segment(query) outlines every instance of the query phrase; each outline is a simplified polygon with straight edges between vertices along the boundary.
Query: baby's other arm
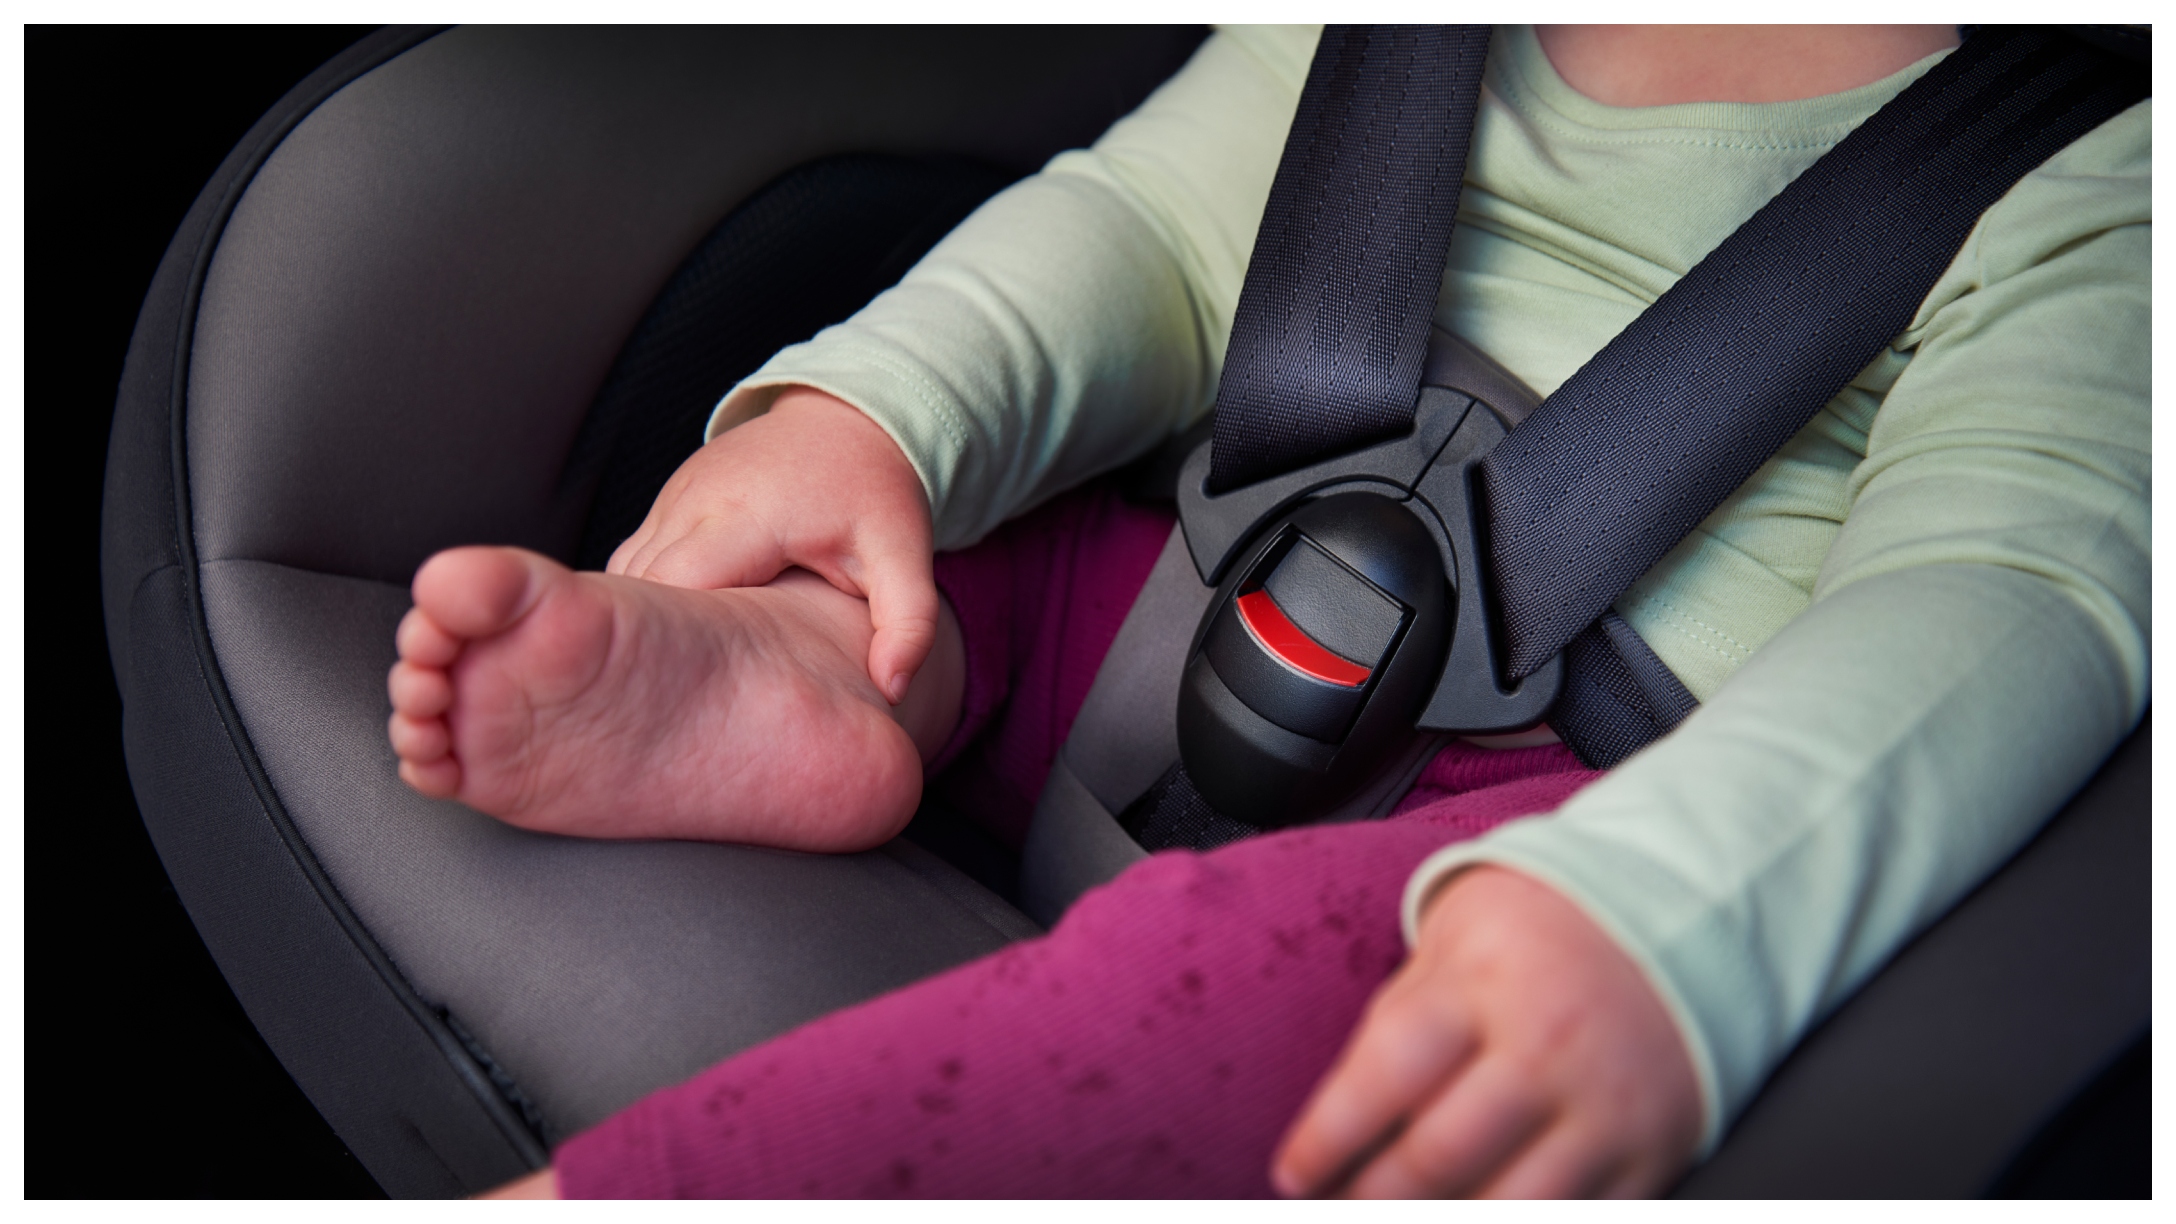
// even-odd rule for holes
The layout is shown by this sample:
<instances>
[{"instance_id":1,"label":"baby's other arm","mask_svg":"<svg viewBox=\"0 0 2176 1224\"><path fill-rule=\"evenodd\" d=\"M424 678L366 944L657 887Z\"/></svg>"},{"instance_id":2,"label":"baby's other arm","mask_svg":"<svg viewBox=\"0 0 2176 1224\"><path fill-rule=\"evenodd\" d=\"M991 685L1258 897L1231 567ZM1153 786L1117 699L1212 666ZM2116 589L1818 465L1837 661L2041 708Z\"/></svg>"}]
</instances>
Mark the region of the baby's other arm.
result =
<instances>
[{"instance_id":1,"label":"baby's other arm","mask_svg":"<svg viewBox=\"0 0 2176 1224\"><path fill-rule=\"evenodd\" d=\"M2058 154L1989 210L1885 362L1904 364L1875 418L1846 519L1817 576L1811 605L1758 649L1681 726L1543 819L1519 821L1433 857L1408 887L1408 937L1421 937L1427 899L1450 874L1484 861L1529 874L1575 901L1637 961L1682 1029L1708 1105L1704 1145L1712 1144L1793 1044L1909 939L2024 843L2137 723L2148 697L2150 601L2150 103L2141 103Z\"/></svg>"}]
</instances>

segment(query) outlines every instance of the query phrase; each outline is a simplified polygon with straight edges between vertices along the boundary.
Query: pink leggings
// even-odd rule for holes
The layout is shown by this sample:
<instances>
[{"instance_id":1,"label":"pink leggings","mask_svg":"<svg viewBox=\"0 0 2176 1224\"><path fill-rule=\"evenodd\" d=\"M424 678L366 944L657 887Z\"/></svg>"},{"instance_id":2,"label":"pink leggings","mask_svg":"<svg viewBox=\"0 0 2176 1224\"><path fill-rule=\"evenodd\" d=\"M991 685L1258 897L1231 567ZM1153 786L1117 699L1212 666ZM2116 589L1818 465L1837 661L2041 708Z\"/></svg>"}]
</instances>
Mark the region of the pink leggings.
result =
<instances>
[{"instance_id":1,"label":"pink leggings","mask_svg":"<svg viewBox=\"0 0 2176 1224\"><path fill-rule=\"evenodd\" d=\"M1272 1149L1349 1034L1368 998L1404 956L1396 912L1406 877L1429 852L1520 816L1550 811L1594 777L1561 745L1498 752L1456 743L1439 754L1390 820L1294 829L1204 853L1161 852L1084 897L1049 934L809 1024L648 1097L560 1147L554 1157L565 1196L1237 1197L1266 1195ZM1038 787L1168 529L1171 518L1090 489L1015 521L976 548L938 558L938 581L959 614L968 643L968 700L961 733L938 762L942 794L1016 844Z\"/></svg>"}]
</instances>

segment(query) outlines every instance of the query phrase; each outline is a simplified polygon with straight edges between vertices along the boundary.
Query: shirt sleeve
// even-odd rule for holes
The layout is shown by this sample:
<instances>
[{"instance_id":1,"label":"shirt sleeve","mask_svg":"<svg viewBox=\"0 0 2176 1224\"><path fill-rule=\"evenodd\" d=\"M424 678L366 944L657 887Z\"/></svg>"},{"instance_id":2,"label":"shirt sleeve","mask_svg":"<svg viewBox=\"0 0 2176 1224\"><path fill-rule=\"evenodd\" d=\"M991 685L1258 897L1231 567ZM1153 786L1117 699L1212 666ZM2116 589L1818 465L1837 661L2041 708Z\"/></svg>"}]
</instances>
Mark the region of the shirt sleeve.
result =
<instances>
[{"instance_id":1,"label":"shirt sleeve","mask_svg":"<svg viewBox=\"0 0 2176 1224\"><path fill-rule=\"evenodd\" d=\"M1252 243L1319 30L1315 27L1239 28L1214 32L1182 70L1087 150L1070 151L985 204L889 290L847 321L782 351L726 395L709 422L706 439L758 414L788 385L812 386L855 405L891 434L920 475L931 501L938 550L964 548L1005 520L1091 476L1142 454L1195 420L1210 405Z\"/></svg>"},{"instance_id":2,"label":"shirt sleeve","mask_svg":"<svg viewBox=\"0 0 2176 1224\"><path fill-rule=\"evenodd\" d=\"M1425 899L1458 869L1487 861L1548 881L1584 908L1640 963L1684 1033L1706 1096L1709 1147L1800 1035L2033 834L2135 725L2148 701L2150 590L2150 102L2113 119L2029 175L1985 215L1898 345L1911 359L1882 405L1851 483L1852 507L1818 577L1812 606L1774 635L1679 728L1543 819L1522 820L1429 859L1412 877L1404 901L1409 940Z\"/></svg>"}]
</instances>

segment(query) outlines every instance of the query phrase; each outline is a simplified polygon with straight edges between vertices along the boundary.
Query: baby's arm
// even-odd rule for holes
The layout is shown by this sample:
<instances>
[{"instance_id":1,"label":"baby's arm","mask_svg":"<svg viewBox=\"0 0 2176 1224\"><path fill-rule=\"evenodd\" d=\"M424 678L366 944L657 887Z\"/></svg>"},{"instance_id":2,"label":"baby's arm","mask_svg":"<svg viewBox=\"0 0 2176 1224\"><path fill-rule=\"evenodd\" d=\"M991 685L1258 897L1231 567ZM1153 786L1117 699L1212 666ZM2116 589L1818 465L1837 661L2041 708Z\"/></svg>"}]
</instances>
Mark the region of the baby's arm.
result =
<instances>
[{"instance_id":1,"label":"baby's arm","mask_svg":"<svg viewBox=\"0 0 2176 1224\"><path fill-rule=\"evenodd\" d=\"M1854 483L1852 509L1818 579L1813 606L1777 633L1677 731L1579 794L1550 819L1523 821L1438 855L1414 875L1406 915L1416 951L1285 1149L1286 1174L1309 1188L1402 1121L1418 1137L1464 1109L1480 1060L1392 1092L1370 1068L1399 1057L1402 994L1440 989L1444 1008L1485 1018L1504 985L1441 970L1444 940L1475 939L1443 911L1489 926L1464 900L1479 863L1511 868L1550 886L1608 932L1671 1011L1704 1097L1703 1146L1712 1143L1795 1041L1911 936L2025 841L2135 724L2147 697L2150 608L2149 106L2138 107L2059 154L1989 213L1905 337L1917 350L1882 406ZM1576 1088L1589 1118L1610 1119L1610 1084L1638 1081L1596 1073ZM1588 1156L1609 1158L1608 1134L1589 1131ZM1599 991L1610 976L1592 965L1580 971Z\"/></svg>"},{"instance_id":2,"label":"baby's arm","mask_svg":"<svg viewBox=\"0 0 2176 1224\"><path fill-rule=\"evenodd\" d=\"M877 629L868 663L879 688L895 695L923 658L936 597L929 578L931 548L960 548L1044 499L1145 452L1198 417L1213 397L1224 337L1315 34L1304 29L1217 33L1176 77L1088 150L1071 152L984 205L894 287L848 321L780 353L725 398L710 423L710 442L675 475L640 531L613 557L612 571L697 586L761 583L786 564L799 564L870 600Z\"/></svg>"}]
</instances>

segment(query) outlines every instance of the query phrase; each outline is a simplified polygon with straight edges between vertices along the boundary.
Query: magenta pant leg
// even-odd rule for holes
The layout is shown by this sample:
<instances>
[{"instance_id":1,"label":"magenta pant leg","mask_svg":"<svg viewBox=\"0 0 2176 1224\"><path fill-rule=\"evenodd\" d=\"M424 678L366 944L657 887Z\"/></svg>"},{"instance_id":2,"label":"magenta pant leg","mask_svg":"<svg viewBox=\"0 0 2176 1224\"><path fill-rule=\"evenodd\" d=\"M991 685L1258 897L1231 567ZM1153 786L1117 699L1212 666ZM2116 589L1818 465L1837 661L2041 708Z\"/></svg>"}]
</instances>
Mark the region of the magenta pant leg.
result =
<instances>
[{"instance_id":1,"label":"magenta pant leg","mask_svg":"<svg viewBox=\"0 0 2176 1224\"><path fill-rule=\"evenodd\" d=\"M1391 821L1294 829L1205 853L1161 853L1085 897L1049 935L812 1023L648 1098L560 1147L555 1159L568 1196L1224 1197L1265 1195L1271 1150L1350 1033L1370 995L1404 956L1396 910L1408 873L1432 850L1517 816L1549 811L1594 777L1559 746L1500 754L1454 745L1428 771L1441 797Z\"/></svg>"}]
</instances>

